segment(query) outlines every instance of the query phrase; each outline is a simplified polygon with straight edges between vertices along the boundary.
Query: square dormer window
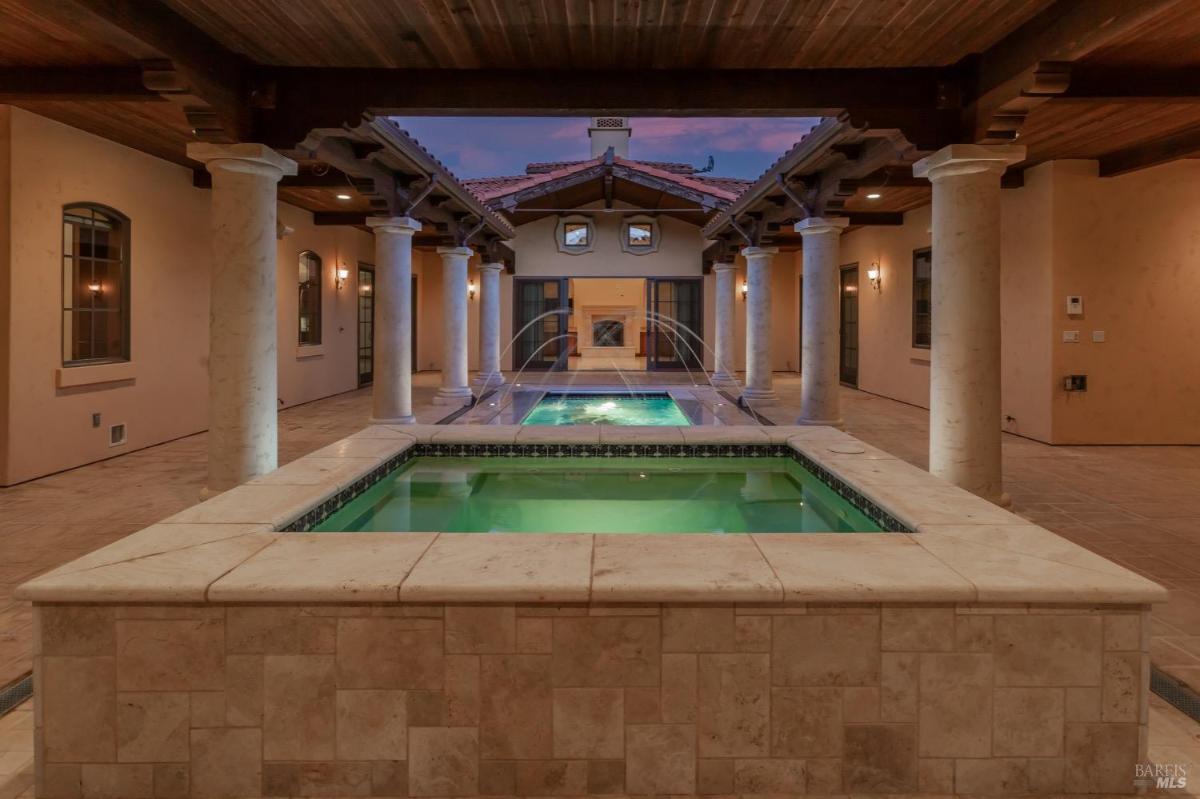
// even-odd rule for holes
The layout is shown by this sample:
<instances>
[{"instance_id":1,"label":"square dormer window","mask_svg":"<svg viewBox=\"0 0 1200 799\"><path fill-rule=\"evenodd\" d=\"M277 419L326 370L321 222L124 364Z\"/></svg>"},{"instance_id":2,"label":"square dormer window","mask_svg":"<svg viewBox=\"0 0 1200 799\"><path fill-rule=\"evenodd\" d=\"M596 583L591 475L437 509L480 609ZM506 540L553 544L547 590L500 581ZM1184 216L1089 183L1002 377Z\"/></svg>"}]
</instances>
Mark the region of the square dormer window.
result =
<instances>
[{"instance_id":1,"label":"square dormer window","mask_svg":"<svg viewBox=\"0 0 1200 799\"><path fill-rule=\"evenodd\" d=\"M590 244L589 235L590 237L589 226L587 223L566 223L563 227L563 242L566 247L585 247Z\"/></svg>"},{"instance_id":2,"label":"square dormer window","mask_svg":"<svg viewBox=\"0 0 1200 799\"><path fill-rule=\"evenodd\" d=\"M627 225L627 242L630 247L650 247L653 243L653 226L649 223L631 223Z\"/></svg>"}]
</instances>

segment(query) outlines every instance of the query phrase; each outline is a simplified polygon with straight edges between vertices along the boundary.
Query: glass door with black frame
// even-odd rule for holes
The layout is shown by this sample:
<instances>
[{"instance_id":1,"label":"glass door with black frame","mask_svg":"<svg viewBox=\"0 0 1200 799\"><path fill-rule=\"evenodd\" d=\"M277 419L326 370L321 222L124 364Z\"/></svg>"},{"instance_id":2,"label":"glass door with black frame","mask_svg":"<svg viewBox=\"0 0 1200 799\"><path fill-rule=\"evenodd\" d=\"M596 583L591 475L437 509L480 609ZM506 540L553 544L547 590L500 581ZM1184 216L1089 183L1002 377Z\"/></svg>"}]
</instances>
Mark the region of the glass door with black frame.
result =
<instances>
[{"instance_id":1,"label":"glass door with black frame","mask_svg":"<svg viewBox=\"0 0 1200 799\"><path fill-rule=\"evenodd\" d=\"M700 278L678 279L649 278L647 282L647 305L649 318L647 322L647 370L698 370L702 368L703 356L703 321L702 283Z\"/></svg>"},{"instance_id":2,"label":"glass door with black frame","mask_svg":"<svg viewBox=\"0 0 1200 799\"><path fill-rule=\"evenodd\" d=\"M859 321L858 290L859 286L857 264L842 268L840 275L840 379L842 383L857 388L859 345L858 327Z\"/></svg>"},{"instance_id":3,"label":"glass door with black frame","mask_svg":"<svg viewBox=\"0 0 1200 799\"><path fill-rule=\"evenodd\" d=\"M373 348L374 320L374 271L361 265L358 270L357 329L358 386L364 386L373 382L374 352Z\"/></svg>"},{"instance_id":4,"label":"glass door with black frame","mask_svg":"<svg viewBox=\"0 0 1200 799\"><path fill-rule=\"evenodd\" d=\"M513 366L515 370L557 371L565 369L570 348L567 336L569 309L567 279L518 279L514 279L514 331L516 335Z\"/></svg>"}]
</instances>

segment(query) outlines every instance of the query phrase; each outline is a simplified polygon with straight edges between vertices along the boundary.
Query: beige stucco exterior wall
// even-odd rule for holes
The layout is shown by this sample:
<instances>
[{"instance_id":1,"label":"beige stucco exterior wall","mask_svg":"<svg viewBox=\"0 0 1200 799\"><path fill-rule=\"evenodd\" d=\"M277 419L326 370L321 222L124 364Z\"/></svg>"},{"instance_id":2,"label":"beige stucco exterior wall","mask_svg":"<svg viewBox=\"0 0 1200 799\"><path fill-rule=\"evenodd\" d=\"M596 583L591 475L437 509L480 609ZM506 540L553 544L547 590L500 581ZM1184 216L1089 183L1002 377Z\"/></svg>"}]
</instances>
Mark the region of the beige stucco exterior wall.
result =
<instances>
[{"instance_id":1,"label":"beige stucco exterior wall","mask_svg":"<svg viewBox=\"0 0 1200 799\"><path fill-rule=\"evenodd\" d=\"M277 242L277 292L279 396L281 409L357 388L357 268L359 263L373 263L374 236L356 228L341 226L315 226L310 212L281 202L278 213L280 221L294 230ZM322 340L319 346L298 346L298 263L300 252L314 251L322 260ZM340 265L350 271L343 289L338 290L336 272Z\"/></svg>"},{"instance_id":2,"label":"beige stucco exterior wall","mask_svg":"<svg viewBox=\"0 0 1200 799\"><path fill-rule=\"evenodd\" d=\"M1057 161L1027 170L1024 188L1002 192L1003 425L1011 432L1055 444L1200 444L1200 349L1191 345L1200 337L1200 316L1192 306L1200 291L1200 163L1183 161L1114 178L1099 178L1095 161ZM842 263L880 264L883 286L875 293L864 282L860 294L860 388L928 408L928 352L911 349L912 250L929 245L930 207L907 212L904 226L861 228L843 237ZM1088 374L1088 392L1065 393L1061 379L1072 373ZM1084 298L1084 315L1068 317L1065 300L1076 293ZM1063 342L1063 331L1079 331L1079 343ZM1104 331L1105 342L1093 342L1092 331Z\"/></svg>"},{"instance_id":3,"label":"beige stucco exterior wall","mask_svg":"<svg viewBox=\"0 0 1200 799\"><path fill-rule=\"evenodd\" d=\"M208 397L209 193L193 187L190 170L18 109L0 105L0 311L2 383L0 409L0 484L11 484L197 432L206 427ZM279 241L279 395L286 406L353 389L356 385L355 341L357 261L372 261L373 237L350 228L316 227L310 213L281 203L279 216L295 232ZM61 364L62 205L74 202L96 202L115 208L131 219L131 379L63 388L56 387ZM323 308L323 355L296 359L297 255L306 248L321 254L326 285ZM109 424L125 423L127 443L108 447ZM337 263L350 267L351 276L341 293L335 289ZM92 428L92 413L101 413L101 427ZM12 194L11 186L20 186L19 199Z\"/></svg>"},{"instance_id":4,"label":"beige stucco exterior wall","mask_svg":"<svg viewBox=\"0 0 1200 799\"><path fill-rule=\"evenodd\" d=\"M10 390L8 465L3 483L10 484L198 431L206 425L209 265L207 192L192 188L190 170L14 108L11 112L11 182L21 197L10 210L12 263L21 265L12 271ZM131 340L132 380L56 389L56 373L62 365L62 205L83 201L100 203L119 210L131 219ZM108 447L109 424L126 423L127 444ZM92 428L92 413L101 413L101 427Z\"/></svg>"},{"instance_id":5,"label":"beige stucco exterior wall","mask_svg":"<svg viewBox=\"0 0 1200 799\"><path fill-rule=\"evenodd\" d=\"M1054 329L1051 343L1055 381L1070 373L1088 374L1088 392L1069 394L1056 385L1053 394L1054 440L1059 443L1200 444L1200 315L1195 307L1200 294L1200 162L1186 160L1113 178L1097 178L1095 161L1054 162L1055 266L1052 306ZM1070 294L1083 295L1083 316L1067 317L1066 298ZM1063 343L1063 330L1079 330L1080 343ZM1092 342L1092 331L1105 331L1104 343Z\"/></svg>"}]
</instances>

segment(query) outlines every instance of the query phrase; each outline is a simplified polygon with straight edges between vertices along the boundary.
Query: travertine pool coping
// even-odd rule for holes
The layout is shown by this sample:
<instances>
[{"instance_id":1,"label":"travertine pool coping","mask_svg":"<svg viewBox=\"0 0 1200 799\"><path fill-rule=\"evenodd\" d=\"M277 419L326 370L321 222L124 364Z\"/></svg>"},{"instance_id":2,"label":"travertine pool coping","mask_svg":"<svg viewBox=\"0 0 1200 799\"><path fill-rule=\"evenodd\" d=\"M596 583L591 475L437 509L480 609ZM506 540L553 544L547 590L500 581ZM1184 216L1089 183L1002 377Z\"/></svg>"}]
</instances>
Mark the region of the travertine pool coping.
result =
<instances>
[{"instance_id":1,"label":"travertine pool coping","mask_svg":"<svg viewBox=\"0 0 1200 799\"><path fill-rule=\"evenodd\" d=\"M831 427L559 427L410 425L373 426L56 569L18 588L17 597L38 602L275 602L350 603L377 602L616 603L661 602L814 603L898 602L1143 605L1167 601L1164 588L1040 527ZM292 533L281 530L417 445L502 445L549 443L584 444L743 445L786 446L888 512L912 532L863 533L636 535L620 534Z\"/></svg>"}]
</instances>

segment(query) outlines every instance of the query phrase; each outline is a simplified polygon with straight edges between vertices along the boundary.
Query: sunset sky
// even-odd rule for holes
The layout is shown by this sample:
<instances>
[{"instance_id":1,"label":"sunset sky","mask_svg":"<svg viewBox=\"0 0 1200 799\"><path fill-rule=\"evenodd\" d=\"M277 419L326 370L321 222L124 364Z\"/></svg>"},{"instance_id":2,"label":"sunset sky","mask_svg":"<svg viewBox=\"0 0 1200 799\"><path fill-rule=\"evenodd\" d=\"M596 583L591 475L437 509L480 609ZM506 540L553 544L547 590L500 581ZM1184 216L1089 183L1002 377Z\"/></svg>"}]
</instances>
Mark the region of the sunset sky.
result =
<instances>
[{"instance_id":1,"label":"sunset sky","mask_svg":"<svg viewBox=\"0 0 1200 799\"><path fill-rule=\"evenodd\" d=\"M587 134L588 118L557 118L405 117L396 120L460 178L522 174L528 162L586 159L590 154ZM633 118L630 156L638 159L689 162L703 168L710 154L716 159L715 176L755 178L820 120L809 118Z\"/></svg>"}]
</instances>

